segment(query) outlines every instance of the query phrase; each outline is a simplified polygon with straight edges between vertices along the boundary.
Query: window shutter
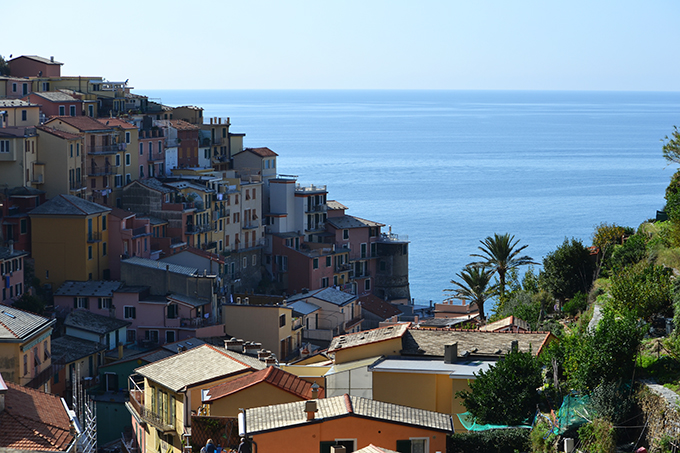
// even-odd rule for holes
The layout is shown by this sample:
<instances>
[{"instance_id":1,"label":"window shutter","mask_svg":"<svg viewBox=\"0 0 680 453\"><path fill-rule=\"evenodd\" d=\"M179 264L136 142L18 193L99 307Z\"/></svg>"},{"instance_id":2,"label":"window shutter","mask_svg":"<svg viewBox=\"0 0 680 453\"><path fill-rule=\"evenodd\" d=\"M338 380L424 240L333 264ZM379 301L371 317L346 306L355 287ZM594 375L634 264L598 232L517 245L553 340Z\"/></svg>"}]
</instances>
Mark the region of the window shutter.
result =
<instances>
[{"instance_id":1,"label":"window shutter","mask_svg":"<svg viewBox=\"0 0 680 453\"><path fill-rule=\"evenodd\" d=\"M77 297L74 297L74 308L77 309L78 307L78 301Z\"/></svg>"}]
</instances>

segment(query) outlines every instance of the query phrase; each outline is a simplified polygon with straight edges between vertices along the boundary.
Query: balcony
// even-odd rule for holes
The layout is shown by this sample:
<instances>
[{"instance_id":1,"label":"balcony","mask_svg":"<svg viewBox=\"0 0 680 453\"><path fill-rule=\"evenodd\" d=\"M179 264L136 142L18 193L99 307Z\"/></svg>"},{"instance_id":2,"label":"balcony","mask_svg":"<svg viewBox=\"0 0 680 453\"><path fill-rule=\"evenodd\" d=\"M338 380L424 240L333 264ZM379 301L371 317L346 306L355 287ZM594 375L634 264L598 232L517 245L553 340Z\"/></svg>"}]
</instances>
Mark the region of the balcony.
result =
<instances>
[{"instance_id":1,"label":"balcony","mask_svg":"<svg viewBox=\"0 0 680 453\"><path fill-rule=\"evenodd\" d=\"M132 229L132 235L133 237L137 237L145 235L149 235L152 233L147 232L147 230L145 226L141 226L143 227L140 227Z\"/></svg>"},{"instance_id":2,"label":"balcony","mask_svg":"<svg viewBox=\"0 0 680 453\"><path fill-rule=\"evenodd\" d=\"M86 189L86 187L83 180L78 180L76 181L70 181L69 184L69 190L72 191L80 191Z\"/></svg>"},{"instance_id":3,"label":"balcony","mask_svg":"<svg viewBox=\"0 0 680 453\"><path fill-rule=\"evenodd\" d=\"M107 165L102 167L96 166L91 166L91 170L88 176L101 176L114 175L118 173L118 168L111 165Z\"/></svg>"},{"instance_id":4,"label":"balcony","mask_svg":"<svg viewBox=\"0 0 680 453\"><path fill-rule=\"evenodd\" d=\"M381 233L380 237L378 238L378 242L389 243L405 243L409 242L408 235L399 235L395 233Z\"/></svg>"},{"instance_id":5,"label":"balcony","mask_svg":"<svg viewBox=\"0 0 680 453\"><path fill-rule=\"evenodd\" d=\"M243 227L243 229L255 229L259 227L261 223L259 220L251 220L247 222L244 222Z\"/></svg>"},{"instance_id":6,"label":"balcony","mask_svg":"<svg viewBox=\"0 0 680 453\"><path fill-rule=\"evenodd\" d=\"M347 271L351 269L351 265L348 263L345 263L341 264L337 264L335 267L335 271L338 272L343 272Z\"/></svg>"},{"instance_id":7,"label":"balcony","mask_svg":"<svg viewBox=\"0 0 680 453\"><path fill-rule=\"evenodd\" d=\"M90 146L87 153L90 155L109 155L117 153L117 152L126 150L126 143L119 143L121 144L106 145L94 146Z\"/></svg>"},{"instance_id":8,"label":"balcony","mask_svg":"<svg viewBox=\"0 0 680 453\"><path fill-rule=\"evenodd\" d=\"M137 388L129 390L130 404L140 417L143 420L150 424L164 433L168 433L174 431L174 420L170 419L154 412L144 405L144 390Z\"/></svg>"},{"instance_id":9,"label":"balcony","mask_svg":"<svg viewBox=\"0 0 680 453\"><path fill-rule=\"evenodd\" d=\"M34 174L32 180L31 179L32 184L44 184L44 175L42 174Z\"/></svg>"},{"instance_id":10,"label":"balcony","mask_svg":"<svg viewBox=\"0 0 680 453\"><path fill-rule=\"evenodd\" d=\"M312 206L307 206L306 213L320 213L327 212L327 205L325 204L320 204Z\"/></svg>"},{"instance_id":11,"label":"balcony","mask_svg":"<svg viewBox=\"0 0 680 453\"><path fill-rule=\"evenodd\" d=\"M96 232L88 232L87 238L87 242L92 243L96 242L100 242L102 239L102 233L100 232L94 231Z\"/></svg>"},{"instance_id":12,"label":"balcony","mask_svg":"<svg viewBox=\"0 0 680 453\"><path fill-rule=\"evenodd\" d=\"M166 159L165 158L164 154L160 153L153 154L152 152L152 155L148 156L147 159L148 162L154 162L163 161Z\"/></svg>"}]
</instances>

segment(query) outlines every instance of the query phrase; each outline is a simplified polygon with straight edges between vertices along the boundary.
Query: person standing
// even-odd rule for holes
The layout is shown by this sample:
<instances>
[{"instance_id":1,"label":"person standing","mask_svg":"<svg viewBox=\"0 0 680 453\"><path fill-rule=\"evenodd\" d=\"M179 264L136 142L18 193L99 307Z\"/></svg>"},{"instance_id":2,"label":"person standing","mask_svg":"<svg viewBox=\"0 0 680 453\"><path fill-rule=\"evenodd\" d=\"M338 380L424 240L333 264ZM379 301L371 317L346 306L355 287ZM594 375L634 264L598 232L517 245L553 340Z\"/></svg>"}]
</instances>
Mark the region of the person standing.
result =
<instances>
[{"instance_id":1,"label":"person standing","mask_svg":"<svg viewBox=\"0 0 680 453\"><path fill-rule=\"evenodd\" d=\"M215 453L216 451L216 449L212 439L210 438L209 438L206 443L205 448L206 453Z\"/></svg>"}]
</instances>

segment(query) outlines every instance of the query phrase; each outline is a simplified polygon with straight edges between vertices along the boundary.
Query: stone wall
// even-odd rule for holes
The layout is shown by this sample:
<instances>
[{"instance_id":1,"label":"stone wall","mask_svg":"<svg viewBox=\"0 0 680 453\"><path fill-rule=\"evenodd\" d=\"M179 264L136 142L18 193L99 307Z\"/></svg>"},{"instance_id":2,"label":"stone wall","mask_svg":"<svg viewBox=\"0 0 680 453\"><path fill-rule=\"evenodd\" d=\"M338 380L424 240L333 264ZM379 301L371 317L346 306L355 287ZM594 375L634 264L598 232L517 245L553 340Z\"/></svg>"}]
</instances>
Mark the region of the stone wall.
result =
<instances>
[{"instance_id":1,"label":"stone wall","mask_svg":"<svg viewBox=\"0 0 680 453\"><path fill-rule=\"evenodd\" d=\"M639 404L644 415L647 425L644 433L645 439L645 443L650 446L650 452L660 452L659 443L664 437L674 439L680 439L680 396L668 389L660 385L654 384L646 384L645 388L639 393Z\"/></svg>"}]
</instances>

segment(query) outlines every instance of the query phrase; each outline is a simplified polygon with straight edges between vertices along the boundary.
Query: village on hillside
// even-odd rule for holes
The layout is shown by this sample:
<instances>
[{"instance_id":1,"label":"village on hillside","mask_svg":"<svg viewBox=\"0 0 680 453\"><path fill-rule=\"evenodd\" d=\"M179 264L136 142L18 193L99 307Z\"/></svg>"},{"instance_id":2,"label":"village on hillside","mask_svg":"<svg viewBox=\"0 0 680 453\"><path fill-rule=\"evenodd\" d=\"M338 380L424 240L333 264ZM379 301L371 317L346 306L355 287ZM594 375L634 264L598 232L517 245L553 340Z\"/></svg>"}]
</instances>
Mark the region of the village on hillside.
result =
<instances>
[{"instance_id":1,"label":"village on hillside","mask_svg":"<svg viewBox=\"0 0 680 453\"><path fill-rule=\"evenodd\" d=\"M298 181L297 176L278 174L280 156L269 147L244 148L244 134L231 131L231 118L204 118L201 106L170 106L133 92L128 80L114 83L102 77L61 75L62 63L51 57L24 55L8 60L9 74L0 77L0 361L0 451L165 453L266 452L451 452L451 435L489 429L467 411L475 380L519 358L553 357L558 338L548 329L541 331L514 315L487 322L482 305L465 296L434 304L429 310L415 310L409 287L409 240L381 222L348 214L341 200L330 200L327 186ZM543 371L545 380L559 381L556 370ZM502 397L511 400L516 396L510 386Z\"/></svg>"}]
</instances>

